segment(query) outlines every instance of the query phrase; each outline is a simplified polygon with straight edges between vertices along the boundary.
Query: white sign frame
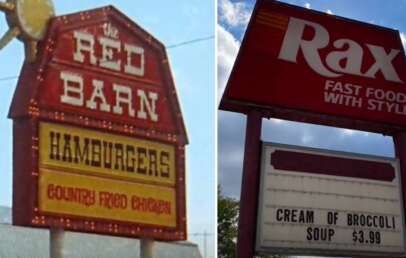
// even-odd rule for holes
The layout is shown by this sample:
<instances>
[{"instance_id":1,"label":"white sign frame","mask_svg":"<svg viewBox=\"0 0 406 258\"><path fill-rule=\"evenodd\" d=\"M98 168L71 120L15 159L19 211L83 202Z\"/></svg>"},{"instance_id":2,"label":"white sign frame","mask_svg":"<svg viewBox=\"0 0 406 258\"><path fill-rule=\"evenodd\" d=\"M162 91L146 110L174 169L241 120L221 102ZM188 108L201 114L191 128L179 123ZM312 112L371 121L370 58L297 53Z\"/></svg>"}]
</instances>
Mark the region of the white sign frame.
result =
<instances>
[{"instance_id":1,"label":"white sign frame","mask_svg":"<svg viewBox=\"0 0 406 258\"><path fill-rule=\"evenodd\" d=\"M255 251L260 254L275 254L298 255L347 256L371 256L402 257L406 257L406 250L405 223L403 201L400 173L399 160L394 158L385 157L345 152L320 149L265 142L262 142L261 153L260 184L258 200L256 238L256 244ZM399 196L399 204L400 212L399 216L400 223L397 224L401 226L399 234L400 236L399 242L403 245L402 250L398 252L376 251L357 250L339 249L334 250L322 247L315 247L311 244L304 247L295 247L294 244L287 244L278 246L278 245L267 246L263 244L263 232L264 220L263 216L264 208L264 196L266 172L265 162L271 158L266 158L267 149L271 149L272 152L276 150L292 151L295 152L337 157L382 162L389 163L394 167L395 177L392 183L397 185ZM271 165L270 166L273 171L277 170ZM368 179L354 179L355 180L370 180ZM303 243L308 242L310 240L303 240ZM371 229L366 229L370 234ZM360 226L356 228L365 229ZM295 172L286 172L290 174ZM322 176L329 176L327 175L319 175Z\"/></svg>"}]
</instances>

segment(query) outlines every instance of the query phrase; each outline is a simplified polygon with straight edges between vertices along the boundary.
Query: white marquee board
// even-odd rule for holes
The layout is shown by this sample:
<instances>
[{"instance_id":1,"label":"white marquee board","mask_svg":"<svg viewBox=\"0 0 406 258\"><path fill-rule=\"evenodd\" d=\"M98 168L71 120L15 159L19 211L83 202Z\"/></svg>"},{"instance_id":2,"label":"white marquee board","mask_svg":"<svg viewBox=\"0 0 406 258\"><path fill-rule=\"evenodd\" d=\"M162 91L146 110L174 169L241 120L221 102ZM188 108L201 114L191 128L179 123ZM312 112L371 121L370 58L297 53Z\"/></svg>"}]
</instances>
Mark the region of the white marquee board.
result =
<instances>
[{"instance_id":1,"label":"white marquee board","mask_svg":"<svg viewBox=\"0 0 406 258\"><path fill-rule=\"evenodd\" d=\"M404 256L405 250L403 204L400 183L400 175L398 163L396 159L329 151L275 144L264 143L262 148L261 167L261 178L259 195L256 252L262 253L306 254L319 255L333 255ZM348 163L346 159L361 165L366 162L367 167L373 164L394 170L393 178L385 181L378 177L373 179L354 176L342 176L332 173L324 173L309 171L314 164L309 164L308 158L305 171L299 171L297 160L285 160L284 167L297 167L292 170L274 168L276 153L292 154L301 157L310 155L318 164L327 163L330 167L329 158L335 162L343 160L337 164L332 164L334 171L340 171L341 163ZM362 175L370 176L369 171L360 171ZM379 174L379 170L373 169L372 173ZM320 169L319 164L314 165Z\"/></svg>"}]
</instances>

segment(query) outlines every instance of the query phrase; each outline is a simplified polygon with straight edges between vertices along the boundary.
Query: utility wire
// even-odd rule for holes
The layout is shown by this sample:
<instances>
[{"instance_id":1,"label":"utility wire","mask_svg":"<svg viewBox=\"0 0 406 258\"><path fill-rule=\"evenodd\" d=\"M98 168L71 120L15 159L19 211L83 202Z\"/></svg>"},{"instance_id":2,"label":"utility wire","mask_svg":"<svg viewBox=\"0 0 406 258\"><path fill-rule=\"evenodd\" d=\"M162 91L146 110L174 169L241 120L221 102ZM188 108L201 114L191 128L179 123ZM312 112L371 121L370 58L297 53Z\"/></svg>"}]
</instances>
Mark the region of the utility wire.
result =
<instances>
[{"instance_id":1,"label":"utility wire","mask_svg":"<svg viewBox=\"0 0 406 258\"><path fill-rule=\"evenodd\" d=\"M199 38L194 39L178 43L166 46L167 50L168 49L174 48L187 45L192 44L203 41L209 40L214 38L214 35L213 35L211 36L210 36ZM1 78L0 77L0 81L6 81L16 79L20 76L10 76Z\"/></svg>"},{"instance_id":2,"label":"utility wire","mask_svg":"<svg viewBox=\"0 0 406 258\"><path fill-rule=\"evenodd\" d=\"M1 78L0 77L0 81L4 81L16 79L20 76L10 76Z\"/></svg>"},{"instance_id":3,"label":"utility wire","mask_svg":"<svg viewBox=\"0 0 406 258\"><path fill-rule=\"evenodd\" d=\"M212 236L215 234L211 233L201 232L203 233L188 233L189 236L204 236L202 235Z\"/></svg>"},{"instance_id":4,"label":"utility wire","mask_svg":"<svg viewBox=\"0 0 406 258\"><path fill-rule=\"evenodd\" d=\"M174 48L181 46L192 44L197 42L209 40L214 38L214 35L212 35L210 36L204 37L182 42L179 43L166 46L167 49Z\"/></svg>"}]
</instances>

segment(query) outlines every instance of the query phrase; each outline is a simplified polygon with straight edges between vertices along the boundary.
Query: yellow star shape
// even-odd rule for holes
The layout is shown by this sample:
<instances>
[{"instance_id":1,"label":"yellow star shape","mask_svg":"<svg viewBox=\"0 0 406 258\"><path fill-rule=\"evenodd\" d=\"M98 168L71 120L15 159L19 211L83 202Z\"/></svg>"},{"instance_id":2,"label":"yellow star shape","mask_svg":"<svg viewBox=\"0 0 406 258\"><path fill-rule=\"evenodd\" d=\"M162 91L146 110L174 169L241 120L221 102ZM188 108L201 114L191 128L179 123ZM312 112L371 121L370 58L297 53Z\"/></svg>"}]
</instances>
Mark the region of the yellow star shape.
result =
<instances>
[{"instance_id":1,"label":"yellow star shape","mask_svg":"<svg viewBox=\"0 0 406 258\"><path fill-rule=\"evenodd\" d=\"M16 37L24 42L26 59L29 63L35 61L37 50L37 42L43 39L45 35L49 19L54 16L54 8L51 0L7 0L7 2L0 2L0 10L5 12L7 21L10 28L0 40L0 50L6 46L12 39Z\"/></svg>"}]
</instances>

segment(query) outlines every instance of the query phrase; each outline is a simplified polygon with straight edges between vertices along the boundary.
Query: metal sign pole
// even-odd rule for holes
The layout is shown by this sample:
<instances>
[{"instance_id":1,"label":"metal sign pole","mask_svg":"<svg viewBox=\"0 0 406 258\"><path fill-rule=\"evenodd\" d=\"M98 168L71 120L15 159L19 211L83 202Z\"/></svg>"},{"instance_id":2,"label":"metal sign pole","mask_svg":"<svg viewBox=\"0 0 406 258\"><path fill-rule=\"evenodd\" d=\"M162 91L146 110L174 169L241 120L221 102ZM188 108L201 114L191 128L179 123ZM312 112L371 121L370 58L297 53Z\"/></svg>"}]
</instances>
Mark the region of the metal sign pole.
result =
<instances>
[{"instance_id":1,"label":"metal sign pole","mask_svg":"<svg viewBox=\"0 0 406 258\"><path fill-rule=\"evenodd\" d=\"M150 239L141 239L140 242L141 247L140 248L140 257L143 258L153 258L154 256L153 252L154 246L154 240Z\"/></svg>"},{"instance_id":2,"label":"metal sign pole","mask_svg":"<svg viewBox=\"0 0 406 258\"><path fill-rule=\"evenodd\" d=\"M254 256L255 250L256 214L257 206L259 178L260 150L261 145L260 142L262 121L262 117L260 111L250 111L247 116L246 136L245 141L244 161L243 168L242 185L240 199L240 209L239 216L238 235L236 253L236 258L251 258Z\"/></svg>"},{"instance_id":3,"label":"metal sign pole","mask_svg":"<svg viewBox=\"0 0 406 258\"><path fill-rule=\"evenodd\" d=\"M395 154L398 159L399 159L400 173L400 177L402 190L403 202L403 207L406 212L406 159L406 132L399 132L393 136L395 150Z\"/></svg>"},{"instance_id":4,"label":"metal sign pole","mask_svg":"<svg viewBox=\"0 0 406 258\"><path fill-rule=\"evenodd\" d=\"M53 258L63 258L63 246L64 230L62 229L51 228L50 231L50 257Z\"/></svg>"}]
</instances>

